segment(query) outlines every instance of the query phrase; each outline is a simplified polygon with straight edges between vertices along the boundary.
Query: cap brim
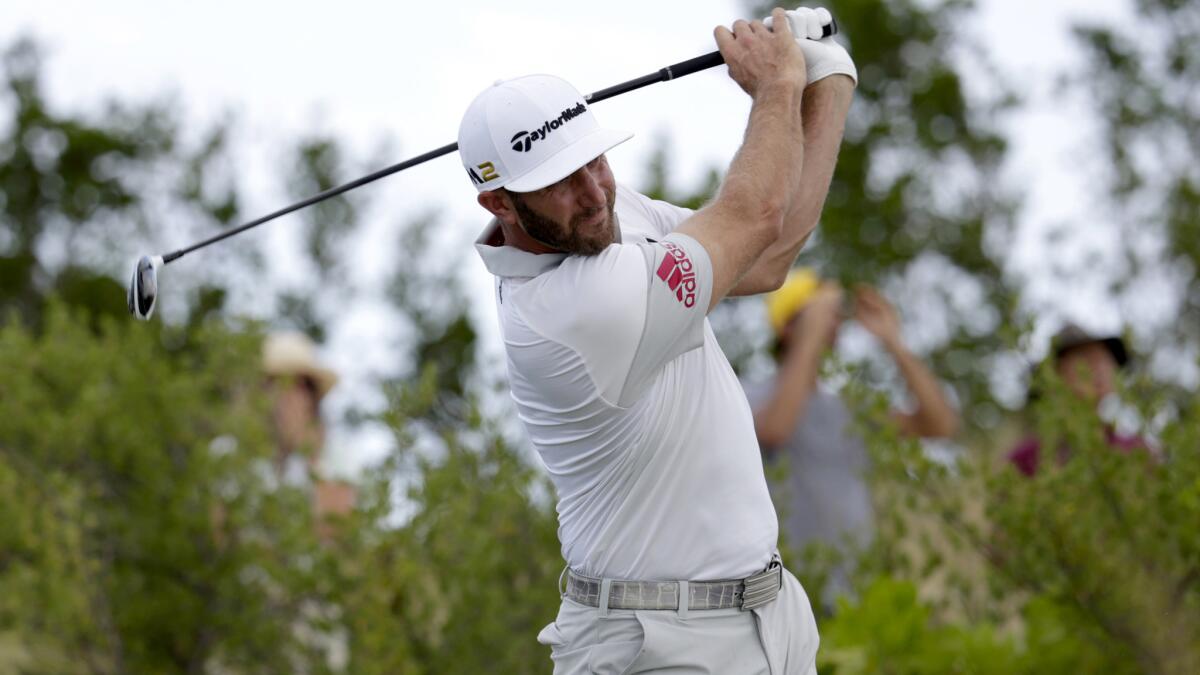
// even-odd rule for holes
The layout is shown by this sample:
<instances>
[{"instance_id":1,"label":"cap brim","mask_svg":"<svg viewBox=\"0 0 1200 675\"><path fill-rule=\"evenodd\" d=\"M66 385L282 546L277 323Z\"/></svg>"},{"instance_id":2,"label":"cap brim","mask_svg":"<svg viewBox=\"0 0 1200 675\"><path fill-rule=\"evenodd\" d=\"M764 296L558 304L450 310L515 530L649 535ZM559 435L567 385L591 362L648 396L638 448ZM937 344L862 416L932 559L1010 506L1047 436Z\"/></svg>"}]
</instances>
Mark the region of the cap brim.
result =
<instances>
[{"instance_id":1,"label":"cap brim","mask_svg":"<svg viewBox=\"0 0 1200 675\"><path fill-rule=\"evenodd\" d=\"M546 161L504 185L507 190L514 192L531 192L546 187L568 176L589 162L632 137L633 133L600 128L592 131L559 151Z\"/></svg>"}]
</instances>

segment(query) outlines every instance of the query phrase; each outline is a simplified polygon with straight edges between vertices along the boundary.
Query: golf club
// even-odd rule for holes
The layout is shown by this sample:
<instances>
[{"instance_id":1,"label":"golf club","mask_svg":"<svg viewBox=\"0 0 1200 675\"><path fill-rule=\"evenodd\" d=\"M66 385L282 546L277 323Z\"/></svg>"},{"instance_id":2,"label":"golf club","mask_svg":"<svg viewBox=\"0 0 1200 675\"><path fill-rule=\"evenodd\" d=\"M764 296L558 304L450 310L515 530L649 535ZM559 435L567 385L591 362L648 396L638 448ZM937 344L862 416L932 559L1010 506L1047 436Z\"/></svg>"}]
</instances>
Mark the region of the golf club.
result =
<instances>
[{"instance_id":1,"label":"golf club","mask_svg":"<svg viewBox=\"0 0 1200 675\"><path fill-rule=\"evenodd\" d=\"M203 248L277 218L344 193L361 186L457 150L457 143L451 143L322 192L189 246L160 256L143 256L138 260L128 289L127 302L130 313L140 320L149 320L155 308L158 291L157 277L159 268L193 251ZM664 67L655 72L594 92L584 98L589 105L656 83L668 81L723 64L724 59L718 50ZM836 20L823 27L823 37L829 37L837 32Z\"/></svg>"}]
</instances>

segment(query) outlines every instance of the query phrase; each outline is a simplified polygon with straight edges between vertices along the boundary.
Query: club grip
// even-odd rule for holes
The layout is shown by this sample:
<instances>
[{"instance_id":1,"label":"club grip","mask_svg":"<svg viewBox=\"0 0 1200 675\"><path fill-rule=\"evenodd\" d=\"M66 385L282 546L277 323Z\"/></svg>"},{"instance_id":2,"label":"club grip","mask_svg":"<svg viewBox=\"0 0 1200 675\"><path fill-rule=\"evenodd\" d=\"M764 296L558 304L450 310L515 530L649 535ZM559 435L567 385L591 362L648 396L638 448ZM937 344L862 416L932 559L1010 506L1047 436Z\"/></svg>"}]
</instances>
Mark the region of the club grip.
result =
<instances>
[{"instance_id":1,"label":"club grip","mask_svg":"<svg viewBox=\"0 0 1200 675\"><path fill-rule=\"evenodd\" d=\"M664 81L673 79L687 75L725 63L723 56L718 50L710 53L689 59L660 69L660 73Z\"/></svg>"},{"instance_id":2,"label":"club grip","mask_svg":"<svg viewBox=\"0 0 1200 675\"><path fill-rule=\"evenodd\" d=\"M725 63L724 58L718 50L710 53L689 59L660 69L661 81L666 81L681 77ZM829 24L823 26L823 37L830 37L838 32L836 20L832 20Z\"/></svg>"}]
</instances>

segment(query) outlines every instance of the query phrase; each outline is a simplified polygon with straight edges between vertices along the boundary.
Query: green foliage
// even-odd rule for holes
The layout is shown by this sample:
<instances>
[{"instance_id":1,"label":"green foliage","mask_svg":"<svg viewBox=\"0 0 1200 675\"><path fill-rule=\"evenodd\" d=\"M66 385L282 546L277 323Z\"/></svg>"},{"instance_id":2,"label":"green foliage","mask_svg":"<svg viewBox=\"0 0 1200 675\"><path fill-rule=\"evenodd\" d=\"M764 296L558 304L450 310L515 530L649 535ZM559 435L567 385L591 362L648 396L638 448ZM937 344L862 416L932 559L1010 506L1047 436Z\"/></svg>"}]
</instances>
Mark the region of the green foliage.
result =
<instances>
[{"instance_id":1,"label":"green foliage","mask_svg":"<svg viewBox=\"0 0 1200 675\"><path fill-rule=\"evenodd\" d=\"M135 182L135 167L149 165L170 152L174 130L169 116L157 106L133 109L112 105L99 120L57 114L50 109L42 91L39 51L30 40L20 40L3 51L3 87L0 98L10 112L0 144L0 311L16 311L27 321L37 321L43 296L59 272L39 256L49 239L63 241L69 264L94 257L92 250L109 247L117 231L96 226L98 219L133 220L141 200ZM128 235L131 227L116 228Z\"/></svg>"},{"instance_id":2,"label":"green foliage","mask_svg":"<svg viewBox=\"0 0 1200 675\"><path fill-rule=\"evenodd\" d=\"M0 145L0 182L4 187L3 213L9 240L2 246L9 254L31 254L35 249L49 221L62 219L70 230L78 230L104 210L126 215L138 201L130 176L124 169L150 162L170 151L174 133L171 121L161 108L150 107L136 111L113 106L99 123L75 117L57 115L48 108L41 86L39 53L31 41L20 40L5 51L3 57L6 93L12 107L13 127Z\"/></svg>"},{"instance_id":3,"label":"green foliage","mask_svg":"<svg viewBox=\"0 0 1200 675\"><path fill-rule=\"evenodd\" d=\"M533 640L540 628L554 618L560 598L554 584L562 567L553 508L546 498L549 483L477 415L470 416L459 430L441 433L433 444L422 444L410 421L430 414L435 404L437 375L429 368L413 386L395 391L390 422L400 433L399 450L372 479L368 491L376 500L366 511L385 521L394 503L391 496L403 489L412 517L400 528L378 531L360 542L360 550L338 554L341 567L350 574L352 590L340 605L351 618L351 673L540 672L548 665L548 652ZM405 490L402 477L414 477Z\"/></svg>"},{"instance_id":4,"label":"green foliage","mask_svg":"<svg viewBox=\"0 0 1200 675\"><path fill-rule=\"evenodd\" d=\"M314 659L315 649L295 636L296 615L315 598L305 557L317 548L305 492L268 481L274 449L264 421L269 419L256 377L257 344L252 335L240 337L211 324L188 335L150 325L102 320L98 335L89 329L85 318L52 304L41 335L10 322L0 332L0 367L7 375L0 401L0 484L0 511L9 525L0 536L0 630L30 646L21 672L62 672L56 660L38 657L43 652L68 655L74 670L91 673L196 671L223 662L242 672L278 672L279 664L297 658Z\"/></svg>"},{"instance_id":5,"label":"green foliage","mask_svg":"<svg viewBox=\"0 0 1200 675\"><path fill-rule=\"evenodd\" d=\"M388 280L385 290L388 300L403 316L413 335L409 349L411 356L407 361L432 370L437 380L434 397L428 409L420 416L420 422L444 430L454 428L474 415L471 386L479 387L476 357L476 330L468 314L468 300L462 288L461 271L454 258L435 256L413 256L410 252L430 250L435 247L438 221L431 213L405 222L400 230L396 248L405 264L398 266ZM404 388L417 372L404 372L388 385Z\"/></svg>"},{"instance_id":6,"label":"green foliage","mask_svg":"<svg viewBox=\"0 0 1200 675\"><path fill-rule=\"evenodd\" d=\"M1032 597L1022 610L1026 651L1022 659L1022 672L1037 673L1054 672L1111 673L1115 675L1131 675L1142 672L1120 645L1109 643L1105 635L1069 608L1048 598Z\"/></svg>"},{"instance_id":7,"label":"green foliage","mask_svg":"<svg viewBox=\"0 0 1200 675\"><path fill-rule=\"evenodd\" d=\"M163 235L170 233L172 245L183 232L227 225L236 216L239 200L228 158L228 123L205 130L196 146L182 142L172 106L162 103L131 105L111 101L96 113L61 112L53 108L43 90L40 51L31 39L22 39L3 51L3 77L0 100L5 118L0 129L0 314L16 313L31 326L40 322L45 298L51 294L95 312L123 313L123 291L108 293L99 279L119 270L122 278L129 270L129 259L115 260L117 254L127 254L134 242L165 248ZM252 247L244 246L237 252L191 276L198 285L208 275L220 279L220 267L252 258ZM152 207L155 213L172 210L172 226L168 229L147 214ZM192 309L202 312L211 295L199 299Z\"/></svg>"},{"instance_id":8,"label":"green foliage","mask_svg":"<svg viewBox=\"0 0 1200 675\"><path fill-rule=\"evenodd\" d=\"M1104 271L1114 295L1130 307L1136 307L1149 284L1159 284L1171 290L1159 294L1170 307L1154 325L1134 326L1143 352L1157 351L1163 359L1157 365L1160 378L1173 382L1180 374L1189 374L1194 384L1198 368L1177 366L1177 359L1192 361L1200 343L1200 158L1200 109L1195 104L1196 81L1200 81L1200 4L1173 0L1141 0L1128 3L1136 21L1113 25L1081 20L1074 33L1084 52L1083 65L1070 75L1076 90L1083 93L1098 116L1101 130L1095 166L1097 213L1115 228L1124 247L1119 263ZM1084 226L1093 231L1096 224L1089 220Z\"/></svg>"},{"instance_id":9,"label":"green foliage","mask_svg":"<svg viewBox=\"0 0 1200 675\"><path fill-rule=\"evenodd\" d=\"M457 277L432 259L407 256L385 291L406 325L413 369L389 383L392 399L383 420L396 434L396 451L361 479L359 506L325 542L317 534L306 489L279 483L270 467L275 451L258 377L256 336L222 323L226 295L219 272L205 275L188 320L174 326L124 321L121 286L106 277L118 238L163 236L142 210L166 196L185 207L194 230L235 222L241 201L228 157L229 125L219 125L185 148L167 106L111 106L100 115L64 115L49 108L41 89L37 49L23 41L5 52L3 98L9 113L0 149L0 472L0 673L328 672L381 673L540 672L549 658L533 636L555 613L560 564L550 485L480 409L475 335ZM1011 233L1012 202L994 179L1006 145L993 126L1009 99L972 100L953 54L965 48L958 27L970 3L846 0L831 7L844 27L862 78L819 236L804 261L845 282L865 280L929 301L911 322L946 327L932 336L934 366L959 388L973 433L970 449L954 461L936 461L886 422L887 400L864 389L871 372L850 371L848 394L864 412L880 517L876 540L855 568L856 592L822 608L822 673L1200 673L1200 410L1194 396L1138 384L1123 399L1160 454L1112 452L1095 412L1073 401L1049 375L1028 419L1047 447L1071 448L1061 465L1049 456L1034 479L1021 478L1002 458L1010 440L989 401L988 379L996 360L1026 333L993 240ZM1194 346L1198 299L1196 107L1186 103L1197 78L1195 3L1148 1L1138 5L1161 39L1141 40L1126 28L1090 26L1077 31L1090 59L1082 77L1104 116L1111 192L1131 231L1159 233L1166 267L1185 283L1176 323L1146 345ZM282 290L277 314L320 338L331 309L314 291L350 288L345 245L363 209L337 199L305 214L301 248L320 283ZM304 196L342 181L349 161L333 139L314 135L297 144L291 195ZM734 362L749 363L763 346L745 329L760 318L745 302L712 315ZM667 149L652 160L649 194L696 208L719 184L715 169L694 191L667 185ZM840 560L835 552L814 549L789 557L815 599ZM427 250L436 245L436 218L429 214L401 227L400 251ZM258 280L264 267L252 252L230 264ZM1156 268L1154 256L1135 259L1131 275ZM65 250L75 266L43 255Z\"/></svg>"},{"instance_id":10,"label":"green foliage","mask_svg":"<svg viewBox=\"0 0 1200 675\"><path fill-rule=\"evenodd\" d=\"M997 188L997 172L1006 147L993 122L1013 100L1004 94L985 102L967 97L960 62L943 55L970 53L958 30L971 3L847 0L830 6L844 27L861 79L816 244L800 260L844 282L879 282L896 296L922 299L900 305L909 323L919 326L933 366L960 394L971 449L957 457L934 459L919 443L902 438L886 419L891 401L866 387L878 377L862 366L847 373L847 395L868 420L863 429L872 453L878 521L877 538L856 567L858 598L827 611L822 663L841 672L1119 672L1182 673L1200 671L1196 489L1200 431L1194 393L1144 381L1123 395L1124 404L1162 453L1112 451L1100 418L1053 383L1029 411L1029 422L1050 450L1037 477L1025 480L1003 459L1016 438L992 399L989 380L1006 357L1028 351L1029 319L1016 314L1016 293L1001 273L1005 253L990 243L1010 239L1014 202ZM1167 276L1180 301L1169 326L1134 328L1142 346L1157 353L1163 378L1194 371L1197 305L1195 235L1200 209L1196 173L1200 127L1191 101L1196 77L1197 3L1138 2L1139 23L1121 26L1086 25L1076 30L1088 57L1074 79L1097 105L1108 151L1104 202L1120 217L1129 266L1113 269L1113 288L1133 304L1147 292L1146 279ZM745 327L761 320L736 305L711 316L728 354L743 365L752 363L764 340ZM836 559L815 548L792 558L812 597L820 597ZM671 189L658 171L649 186L662 198L700 203L704 196ZM1053 461L1059 445L1072 448L1061 467ZM763 16L769 7L756 4L748 13Z\"/></svg>"},{"instance_id":11,"label":"green foliage","mask_svg":"<svg viewBox=\"0 0 1200 675\"><path fill-rule=\"evenodd\" d=\"M866 587L858 601L840 600L835 618L821 625L822 641L818 662L819 672L840 675L887 673L895 675L934 675L950 673L1007 674L1023 672L1019 667L1020 655L1014 642L1000 635L994 627L986 625L973 626L939 625L933 619L931 610L919 601L914 584L881 577Z\"/></svg>"},{"instance_id":12,"label":"green foliage","mask_svg":"<svg viewBox=\"0 0 1200 675\"><path fill-rule=\"evenodd\" d=\"M326 339L326 326L338 312L343 311L346 296L353 292L350 274L354 268L347 251L347 242L359 224L359 206L366 197L360 195L342 195L308 207L295 216L300 219L299 236L302 242L301 257L311 264L311 271L305 283L279 292L279 322L305 332L318 343ZM293 151L293 172L288 185L289 197L295 201L307 198L335 187L347 181L348 162L341 146L332 138L322 136L300 139Z\"/></svg>"},{"instance_id":13,"label":"green foliage","mask_svg":"<svg viewBox=\"0 0 1200 675\"><path fill-rule=\"evenodd\" d=\"M1031 479L1019 473L1005 458L1009 448L1002 439L983 442L951 466L931 459L915 443L903 440L888 426L880 396L858 392L868 415L862 426L872 453L875 491L882 503L876 542L861 564L863 584L875 575L889 575L915 583L937 601L935 608L941 620L971 630L992 625L1023 625L1026 646L1018 672L1057 672L1068 664L1085 672L1190 673L1200 667L1200 536L1196 528L1200 490L1200 430L1193 410L1166 424L1159 436L1162 450L1116 450L1109 439L1109 429L1092 407L1072 395L1048 368L1038 374L1039 397L1031 406L1030 417L1042 447L1040 468ZM1165 395L1124 398L1134 415L1150 420Z\"/></svg>"},{"instance_id":14,"label":"green foliage","mask_svg":"<svg viewBox=\"0 0 1200 675\"><path fill-rule=\"evenodd\" d=\"M10 374L0 395L0 582L0 672L138 673L191 672L215 668L234 673L325 672L336 666L358 673L537 672L549 656L533 637L554 615L559 597L553 584L562 566L548 484L491 425L475 414L433 435L419 421L431 414L441 381L433 367L396 394L387 420L397 432L397 451L364 479L359 510L336 524L332 541L320 543L307 490L274 479L274 445L257 372L257 340L210 323L189 331L103 319L94 333L85 317L56 306L47 313L46 331L38 335L13 322L0 331L0 368Z\"/></svg>"},{"instance_id":15,"label":"green foliage","mask_svg":"<svg viewBox=\"0 0 1200 675\"><path fill-rule=\"evenodd\" d=\"M1043 443L1042 468L1032 480L1022 480L1009 471L994 477L991 487L998 494L1011 496L988 510L1004 551L996 557L997 566L1022 587L1062 603L1093 630L1109 638L1096 646L1101 651L1128 654L1147 672L1182 673L1200 669L1200 566L1200 535L1195 526L1200 516L1195 504L1200 493L1200 430L1192 418L1177 421L1166 428L1163 460L1150 450L1117 451L1106 438L1106 427L1087 405L1059 387L1033 408L1038 434ZM1054 448L1070 449L1062 467L1054 467ZM1146 413L1155 401L1137 401Z\"/></svg>"},{"instance_id":16,"label":"green foliage","mask_svg":"<svg viewBox=\"0 0 1200 675\"><path fill-rule=\"evenodd\" d=\"M998 624L990 621L950 622L938 619L932 606L920 598L914 583L881 576L868 583L857 600L840 599L834 618L821 623L822 643L818 658L818 671L835 675L886 673L894 675L935 675L957 673L1009 675L1076 672L1127 674L1156 671L1140 669L1121 649L1121 645L1105 644L1104 636L1093 631L1072 610L1043 597L1033 597L1020 612L1024 627L1019 638Z\"/></svg>"},{"instance_id":17,"label":"green foliage","mask_svg":"<svg viewBox=\"0 0 1200 675\"><path fill-rule=\"evenodd\" d=\"M822 215L821 244L811 252L826 274L847 281L880 282L901 271L919 256L936 252L971 276L999 284L996 263L983 247L984 229L991 222L1007 218L1006 206L991 180L1003 155L1005 141L987 125L999 102L968 101L961 67L947 57L959 44L958 26L970 4L956 1L931 3L852 0L829 6L844 26L860 79L826 210Z\"/></svg>"},{"instance_id":18,"label":"green foliage","mask_svg":"<svg viewBox=\"0 0 1200 675\"><path fill-rule=\"evenodd\" d=\"M983 55L966 43L961 29L972 3L955 0L932 2L869 0L844 0L826 4L841 24L860 77L835 172L816 236L799 261L846 285L863 282L881 285L895 297L922 297L922 302L902 306L907 323L920 329L922 342L930 347L929 359L939 372L952 375L950 382L970 408L965 421L973 426L992 427L999 419L989 378L996 353L1006 349L1019 322L1016 291L1001 273L1006 251L993 243L1010 239L1016 203L997 180L1007 144L995 125L1014 100L991 70ZM753 299L723 303L709 318L738 373L760 367L765 337L753 328L762 323ZM694 207L711 197L720 181L716 169L695 189L682 189L666 182L666 147L661 147L651 162L650 180L642 189L651 196ZM985 99L968 96L964 63L950 55L970 55L975 61L972 91L1000 92ZM750 2L746 14L765 17L777 3ZM869 374L877 382L880 378L873 366ZM813 3L789 2L784 7Z\"/></svg>"},{"instance_id":19,"label":"green foliage","mask_svg":"<svg viewBox=\"0 0 1200 675\"><path fill-rule=\"evenodd\" d=\"M407 347L421 368L390 383L396 395L384 420L397 434L395 454L363 476L358 509L333 525L333 537L319 537L308 488L281 483L259 372L257 335L232 328L223 315L227 294L221 274L194 284L193 306L182 323L132 324L125 313L123 287L102 274L110 268L103 255L56 267L40 255L44 248L111 216L122 221L113 236L154 229L139 225L142 205L159 204L165 190L213 224L236 218L238 199L228 161L229 125L212 128L189 152L181 150L165 107L143 110L162 124L126 127L121 116L60 116L41 99L37 50L22 42L7 57L13 120L0 148L18 160L3 165L0 219L0 306L6 316L0 334L0 415L0 589L0 673L328 672L536 672L548 664L548 653L533 637L555 615L560 558L548 484L494 425L476 413L475 333L454 270L418 263L402 266L388 288L388 298L413 330ZM307 213L302 238L323 293L349 288L344 245L358 218L355 205L338 199ZM297 145L295 192L309 194L341 181L347 161L333 139L314 137ZM313 285L280 292L281 319L322 338L329 308ZM112 203L76 213L62 195L104 176ZM428 249L433 216L401 227L400 251ZM226 263L244 279L264 273L252 254ZM22 138L64 133L38 160ZM26 194L22 186L49 182L70 188ZM162 185L135 180L148 172L168 178Z\"/></svg>"},{"instance_id":20,"label":"green foliage","mask_svg":"<svg viewBox=\"0 0 1200 675\"><path fill-rule=\"evenodd\" d=\"M356 220L355 209L348 196L341 196L318 203L303 213L308 222L305 245L309 256L315 263L318 270L324 277L346 260L337 245L351 230ZM344 170L344 160L340 146L331 138L314 138L302 141L296 150L296 176L291 191L293 199L302 199L335 187L346 179L340 175Z\"/></svg>"}]
</instances>

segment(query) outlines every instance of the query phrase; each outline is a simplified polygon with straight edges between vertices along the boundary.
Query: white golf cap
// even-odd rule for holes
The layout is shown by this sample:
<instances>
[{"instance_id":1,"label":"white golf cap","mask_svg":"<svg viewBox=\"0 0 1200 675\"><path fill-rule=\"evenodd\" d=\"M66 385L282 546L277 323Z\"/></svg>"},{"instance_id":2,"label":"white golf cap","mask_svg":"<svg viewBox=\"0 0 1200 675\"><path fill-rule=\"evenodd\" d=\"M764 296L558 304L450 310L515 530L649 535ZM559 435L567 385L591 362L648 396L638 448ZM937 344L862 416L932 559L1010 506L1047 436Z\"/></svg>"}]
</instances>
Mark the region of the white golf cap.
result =
<instances>
[{"instance_id":1,"label":"white golf cap","mask_svg":"<svg viewBox=\"0 0 1200 675\"><path fill-rule=\"evenodd\" d=\"M530 192L557 182L615 146L632 137L632 133L601 128L578 90L561 78L548 75L530 75L506 81L499 81L477 96L464 114L458 133L459 155L472 181L480 192L493 190L503 187L514 192Z\"/></svg>"}]
</instances>

